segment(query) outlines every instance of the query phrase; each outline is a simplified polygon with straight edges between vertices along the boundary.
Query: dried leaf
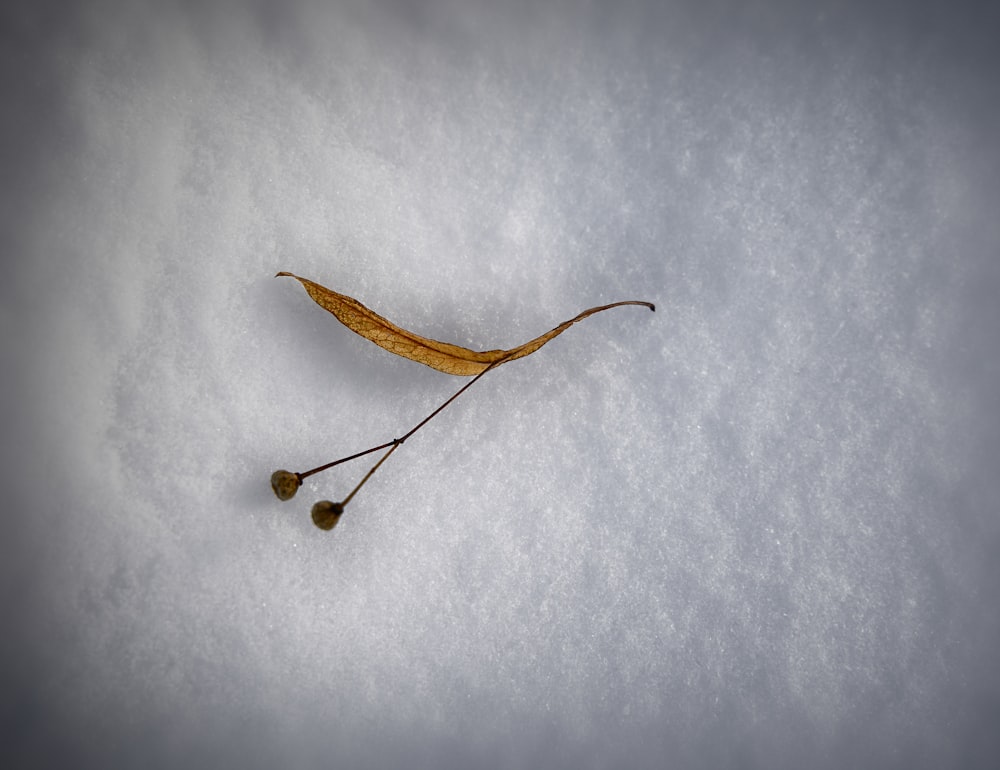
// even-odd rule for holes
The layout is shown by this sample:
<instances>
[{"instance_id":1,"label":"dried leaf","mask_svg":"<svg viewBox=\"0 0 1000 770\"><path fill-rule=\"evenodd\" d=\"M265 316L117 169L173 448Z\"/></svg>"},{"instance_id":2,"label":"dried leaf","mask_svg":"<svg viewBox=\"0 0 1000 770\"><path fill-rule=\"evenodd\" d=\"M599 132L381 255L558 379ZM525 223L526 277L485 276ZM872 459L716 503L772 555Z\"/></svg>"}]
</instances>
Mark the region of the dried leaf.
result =
<instances>
[{"instance_id":1,"label":"dried leaf","mask_svg":"<svg viewBox=\"0 0 1000 770\"><path fill-rule=\"evenodd\" d=\"M348 328L390 352L421 363L444 373L468 376L480 374L487 368L526 356L534 352L575 323L603 310L626 305L641 305L655 311L653 303L638 301L623 301L588 309L544 334L515 348L507 350L473 351L463 347L426 338L401 328L369 309L353 298L333 291L311 281L287 272L280 272L276 275L296 278L316 303L331 313Z\"/></svg>"}]
</instances>

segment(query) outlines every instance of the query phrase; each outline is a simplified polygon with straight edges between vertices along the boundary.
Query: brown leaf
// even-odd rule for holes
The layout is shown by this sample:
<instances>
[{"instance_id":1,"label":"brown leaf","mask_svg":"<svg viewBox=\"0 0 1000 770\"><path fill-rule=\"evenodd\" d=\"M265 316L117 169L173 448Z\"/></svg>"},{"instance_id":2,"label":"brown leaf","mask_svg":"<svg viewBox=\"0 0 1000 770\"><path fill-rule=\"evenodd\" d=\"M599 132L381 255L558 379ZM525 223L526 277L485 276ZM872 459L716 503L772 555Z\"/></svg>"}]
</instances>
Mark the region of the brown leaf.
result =
<instances>
[{"instance_id":1,"label":"brown leaf","mask_svg":"<svg viewBox=\"0 0 1000 770\"><path fill-rule=\"evenodd\" d=\"M463 347L426 338L401 328L369 309L353 298L335 292L311 281L287 272L279 272L276 276L288 276L298 280L316 303L331 313L349 329L391 352L449 374L470 376L482 373L487 368L526 356L534 352L575 323L593 314L612 308L627 305L641 305L655 311L653 303L638 301L623 301L588 309L544 334L513 349L476 352Z\"/></svg>"}]
</instances>

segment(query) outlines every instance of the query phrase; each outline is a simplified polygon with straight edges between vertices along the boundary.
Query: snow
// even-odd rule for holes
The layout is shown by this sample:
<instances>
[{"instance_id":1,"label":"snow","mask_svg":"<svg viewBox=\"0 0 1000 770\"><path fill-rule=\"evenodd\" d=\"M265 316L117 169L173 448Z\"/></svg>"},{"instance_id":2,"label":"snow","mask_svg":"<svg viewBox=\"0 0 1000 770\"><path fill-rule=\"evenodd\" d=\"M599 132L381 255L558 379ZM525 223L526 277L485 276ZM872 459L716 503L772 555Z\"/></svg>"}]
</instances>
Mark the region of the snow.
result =
<instances>
[{"instance_id":1,"label":"snow","mask_svg":"<svg viewBox=\"0 0 1000 770\"><path fill-rule=\"evenodd\" d=\"M5 103L16 105L4 134L4 458L10 476L2 550L4 655L0 684L6 766L469 767L991 767L997 759L1000 434L997 391L998 104L990 18L916 5L658 3L366 3L198 4L100 2L6 10ZM331 533L310 524L312 502L343 499L379 456L373 454L308 479L293 501L280 503L268 487L274 469L301 471L401 436L465 382L389 354L341 327L279 270L291 271L354 297L409 330L477 349L514 347L593 305L634 298L656 302L657 313L629 306L588 318L531 356L492 371L396 451L354 498Z\"/></svg>"}]
</instances>

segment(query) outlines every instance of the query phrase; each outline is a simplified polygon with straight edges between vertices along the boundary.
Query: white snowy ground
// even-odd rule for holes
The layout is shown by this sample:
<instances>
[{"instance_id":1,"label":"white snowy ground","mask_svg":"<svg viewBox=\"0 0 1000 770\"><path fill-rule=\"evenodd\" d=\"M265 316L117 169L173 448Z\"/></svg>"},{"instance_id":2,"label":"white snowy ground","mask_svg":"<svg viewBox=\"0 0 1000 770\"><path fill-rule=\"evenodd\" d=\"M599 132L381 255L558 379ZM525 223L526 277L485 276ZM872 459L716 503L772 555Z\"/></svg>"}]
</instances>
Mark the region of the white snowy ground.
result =
<instances>
[{"instance_id":1,"label":"white snowy ground","mask_svg":"<svg viewBox=\"0 0 1000 770\"><path fill-rule=\"evenodd\" d=\"M3 373L2 705L4 766L143 767L995 767L1000 755L998 334L1000 167L995 13L908 3L481 3L455 2L4 4L3 153ZM592 305L633 298L656 302L657 313L625 307L586 320L534 355L490 373L391 457L327 534L309 523L314 500L342 498L371 466L372 456L310 479L294 501L279 503L267 484L273 469L302 470L399 436L465 381L388 354L344 329L277 270L289 270L356 297L409 329L478 349L513 346Z\"/></svg>"}]
</instances>

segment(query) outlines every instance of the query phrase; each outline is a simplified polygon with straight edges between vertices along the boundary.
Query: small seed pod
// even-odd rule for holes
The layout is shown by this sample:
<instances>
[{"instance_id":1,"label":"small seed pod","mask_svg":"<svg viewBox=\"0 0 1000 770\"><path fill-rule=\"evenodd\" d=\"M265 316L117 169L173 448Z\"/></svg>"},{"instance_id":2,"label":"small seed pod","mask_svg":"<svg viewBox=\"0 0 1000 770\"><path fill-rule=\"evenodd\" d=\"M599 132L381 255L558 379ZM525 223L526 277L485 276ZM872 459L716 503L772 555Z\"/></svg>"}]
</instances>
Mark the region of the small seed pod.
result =
<instances>
[{"instance_id":1,"label":"small seed pod","mask_svg":"<svg viewBox=\"0 0 1000 770\"><path fill-rule=\"evenodd\" d=\"M271 477L271 485L274 492L280 500L286 501L294 497L301 483L297 474L284 470L278 470L273 473Z\"/></svg>"},{"instance_id":2,"label":"small seed pod","mask_svg":"<svg viewBox=\"0 0 1000 770\"><path fill-rule=\"evenodd\" d=\"M325 500L316 503L312 508L311 514L314 524L321 529L329 531L336 525L344 509L342 503Z\"/></svg>"}]
</instances>

